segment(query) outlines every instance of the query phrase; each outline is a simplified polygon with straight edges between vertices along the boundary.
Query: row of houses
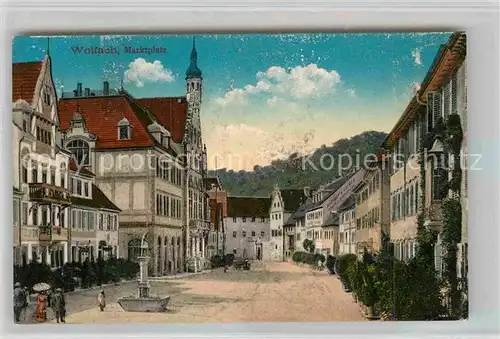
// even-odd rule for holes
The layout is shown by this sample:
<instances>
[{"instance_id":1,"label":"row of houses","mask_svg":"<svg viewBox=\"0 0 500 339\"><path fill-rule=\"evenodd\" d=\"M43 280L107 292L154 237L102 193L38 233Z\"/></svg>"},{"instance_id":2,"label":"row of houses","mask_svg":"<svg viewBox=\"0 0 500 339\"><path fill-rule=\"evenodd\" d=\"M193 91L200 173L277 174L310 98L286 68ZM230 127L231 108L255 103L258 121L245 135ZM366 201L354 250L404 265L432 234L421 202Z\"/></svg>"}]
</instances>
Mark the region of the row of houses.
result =
<instances>
[{"instance_id":1,"label":"row of houses","mask_svg":"<svg viewBox=\"0 0 500 339\"><path fill-rule=\"evenodd\" d=\"M187 270L200 270L207 266L205 258L210 229L210 216L206 188L206 150L201 133L200 110L202 99L202 73L197 64L198 55L193 41L189 65L186 72L186 94L173 97L136 98L122 88L111 91L108 81L104 81L101 89L84 88L79 82L75 90L58 98L52 75L52 60L48 54L40 61L13 64L12 79L13 175L13 240L14 262L20 264L35 259L57 267L69 261L79 261L101 257L116 256L135 260L141 252L141 246L147 244L151 258L151 275L162 275Z\"/></svg>"},{"instance_id":2,"label":"row of houses","mask_svg":"<svg viewBox=\"0 0 500 339\"><path fill-rule=\"evenodd\" d=\"M459 270L464 274L467 252L467 164L466 35L459 32L452 35L446 44L441 47L421 85L382 145L383 152L350 171L343 176L314 190L308 189L286 190L276 186L270 197L225 197L218 192L215 206L226 204L223 214L226 244L225 252L268 260L286 260L296 251L304 251L303 240L308 239L314 242L315 252L327 255L337 255L346 253L361 254L365 251L380 252L384 235L394 246L394 255L404 261L416 255L417 219L420 211L424 211L425 226L439 233L434 247L436 268L441 270L441 233L443 229L442 201L451 195L447 185L452 172L447 164L453 157L438 139L433 139L422 159L420 154L422 137L435 128L439 121L445 121L452 113L460 116L464 137L462 142L463 164L461 188L459 196L462 206L462 241L459 245ZM212 185L220 190L220 185ZM422 161L424 170L420 170ZM425 192L420 191L425 186Z\"/></svg>"}]
</instances>

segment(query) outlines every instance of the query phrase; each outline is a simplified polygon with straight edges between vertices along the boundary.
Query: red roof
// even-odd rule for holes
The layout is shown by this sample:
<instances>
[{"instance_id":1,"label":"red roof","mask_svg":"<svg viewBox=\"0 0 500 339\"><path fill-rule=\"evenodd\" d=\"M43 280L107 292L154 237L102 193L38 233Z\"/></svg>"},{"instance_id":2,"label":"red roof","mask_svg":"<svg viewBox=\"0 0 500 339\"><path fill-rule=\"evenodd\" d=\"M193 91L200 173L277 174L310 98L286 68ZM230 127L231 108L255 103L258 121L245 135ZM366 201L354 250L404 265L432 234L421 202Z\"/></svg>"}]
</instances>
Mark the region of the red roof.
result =
<instances>
[{"instance_id":1,"label":"red roof","mask_svg":"<svg viewBox=\"0 0 500 339\"><path fill-rule=\"evenodd\" d=\"M74 159L72 158L71 157L69 164L69 168L71 171L78 172L78 167ZM95 174L85 167L82 166L80 169L80 174L86 175L89 176L95 176Z\"/></svg>"},{"instance_id":2,"label":"red roof","mask_svg":"<svg viewBox=\"0 0 500 339\"><path fill-rule=\"evenodd\" d=\"M137 112L132 108L130 100L126 96L122 95L120 96L94 97L85 97L61 99L59 103L59 115L61 128L65 130L70 129L70 123L74 113L78 111L85 120L87 130L97 136L96 149L110 149L134 147L146 147L153 146L154 142L147 130L147 127L142 124ZM131 140L118 140L118 122L124 118L127 119L132 127Z\"/></svg>"},{"instance_id":3,"label":"red roof","mask_svg":"<svg viewBox=\"0 0 500 339\"><path fill-rule=\"evenodd\" d=\"M31 104L34 96L35 92L36 85L42 68L43 63L41 60L36 62L14 63L12 65L12 101L14 102L20 99L24 100Z\"/></svg>"},{"instance_id":4,"label":"red roof","mask_svg":"<svg viewBox=\"0 0 500 339\"><path fill-rule=\"evenodd\" d=\"M187 115L187 102L185 97L158 97L156 98L145 98L135 99L136 102L145 107L152 113L154 114L159 123L163 125L171 134L173 141L177 143L182 142L184 134Z\"/></svg>"}]
</instances>

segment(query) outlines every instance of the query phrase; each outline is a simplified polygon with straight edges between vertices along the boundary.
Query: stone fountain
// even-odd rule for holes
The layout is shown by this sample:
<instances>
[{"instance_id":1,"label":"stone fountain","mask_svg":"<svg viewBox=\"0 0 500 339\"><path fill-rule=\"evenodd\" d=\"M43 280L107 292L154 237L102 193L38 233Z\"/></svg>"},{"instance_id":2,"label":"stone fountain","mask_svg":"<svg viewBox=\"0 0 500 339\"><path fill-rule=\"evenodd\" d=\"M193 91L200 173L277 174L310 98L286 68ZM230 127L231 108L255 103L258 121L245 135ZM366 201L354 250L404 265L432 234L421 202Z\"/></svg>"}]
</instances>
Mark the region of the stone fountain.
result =
<instances>
[{"instance_id":1,"label":"stone fountain","mask_svg":"<svg viewBox=\"0 0 500 339\"><path fill-rule=\"evenodd\" d=\"M170 296L159 297L150 295L150 284L148 278L148 263L150 258L148 255L148 245L145 240L146 234L142 237L141 246L141 255L138 259L140 267L140 276L138 282L137 296L131 296L118 298L117 302L126 312L164 312L170 300Z\"/></svg>"}]
</instances>

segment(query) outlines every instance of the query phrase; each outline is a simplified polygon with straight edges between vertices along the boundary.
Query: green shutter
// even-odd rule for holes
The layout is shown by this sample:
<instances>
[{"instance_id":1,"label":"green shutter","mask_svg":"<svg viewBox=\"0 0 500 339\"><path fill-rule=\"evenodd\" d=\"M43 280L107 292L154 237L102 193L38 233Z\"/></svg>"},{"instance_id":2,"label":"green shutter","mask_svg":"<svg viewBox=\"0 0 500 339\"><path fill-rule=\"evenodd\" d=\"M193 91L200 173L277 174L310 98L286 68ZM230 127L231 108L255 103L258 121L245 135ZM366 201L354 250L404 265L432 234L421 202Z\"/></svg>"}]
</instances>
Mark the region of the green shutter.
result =
<instances>
[{"instance_id":1,"label":"green shutter","mask_svg":"<svg viewBox=\"0 0 500 339\"><path fill-rule=\"evenodd\" d=\"M458 85L457 78L457 72L456 72L452 75L451 84L451 114L456 114L458 113L457 106L458 92L457 83Z\"/></svg>"},{"instance_id":2,"label":"green shutter","mask_svg":"<svg viewBox=\"0 0 500 339\"><path fill-rule=\"evenodd\" d=\"M434 93L429 93L428 96L427 100L426 121L426 130L427 132L432 130L433 124L433 115L434 97Z\"/></svg>"},{"instance_id":3,"label":"green shutter","mask_svg":"<svg viewBox=\"0 0 500 339\"><path fill-rule=\"evenodd\" d=\"M448 81L443 88L443 98L444 102L443 109L443 116L445 120L446 120L450 113L450 82Z\"/></svg>"},{"instance_id":4,"label":"green shutter","mask_svg":"<svg viewBox=\"0 0 500 339\"><path fill-rule=\"evenodd\" d=\"M431 126L435 127L438 121L442 116L442 112L441 111L442 107L441 94L436 92L434 93L433 104L433 108L432 106L433 114L433 125Z\"/></svg>"}]
</instances>

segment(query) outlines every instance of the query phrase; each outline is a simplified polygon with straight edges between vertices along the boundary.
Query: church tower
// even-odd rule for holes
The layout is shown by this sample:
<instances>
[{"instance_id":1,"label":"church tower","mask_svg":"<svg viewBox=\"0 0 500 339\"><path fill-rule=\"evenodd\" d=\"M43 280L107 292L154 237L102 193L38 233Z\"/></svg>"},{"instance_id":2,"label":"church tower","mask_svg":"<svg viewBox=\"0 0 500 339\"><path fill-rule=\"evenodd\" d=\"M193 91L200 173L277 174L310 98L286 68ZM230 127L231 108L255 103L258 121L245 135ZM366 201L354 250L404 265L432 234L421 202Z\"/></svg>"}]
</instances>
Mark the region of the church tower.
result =
<instances>
[{"instance_id":1,"label":"church tower","mask_svg":"<svg viewBox=\"0 0 500 339\"><path fill-rule=\"evenodd\" d=\"M186 243L187 269L196 272L207 267L208 260L205 256L210 228L210 224L208 216L208 201L206 198L206 189L204 183L207 169L206 164L206 149L203 143L201 130L200 111L202 99L202 73L197 64L197 53L194 36L190 60L190 64L186 71L186 86L187 116L183 143L187 156L187 163L185 175L185 179L186 233Z\"/></svg>"},{"instance_id":2,"label":"church tower","mask_svg":"<svg viewBox=\"0 0 500 339\"><path fill-rule=\"evenodd\" d=\"M200 109L202 98L202 73L197 64L197 53L195 43L195 39L193 36L193 45L190 58L190 64L186 71L186 96L188 107L186 126L186 134L187 138L186 142L192 145L194 150L202 150L201 126L200 117Z\"/></svg>"}]
</instances>

